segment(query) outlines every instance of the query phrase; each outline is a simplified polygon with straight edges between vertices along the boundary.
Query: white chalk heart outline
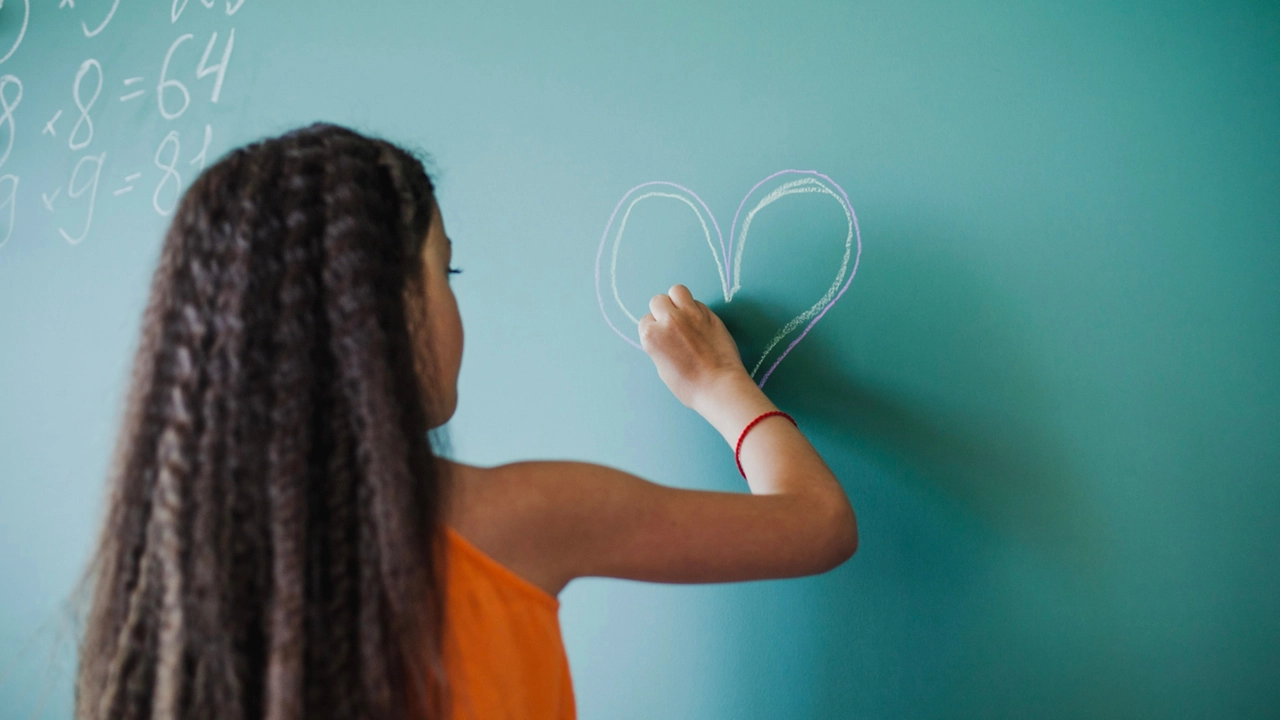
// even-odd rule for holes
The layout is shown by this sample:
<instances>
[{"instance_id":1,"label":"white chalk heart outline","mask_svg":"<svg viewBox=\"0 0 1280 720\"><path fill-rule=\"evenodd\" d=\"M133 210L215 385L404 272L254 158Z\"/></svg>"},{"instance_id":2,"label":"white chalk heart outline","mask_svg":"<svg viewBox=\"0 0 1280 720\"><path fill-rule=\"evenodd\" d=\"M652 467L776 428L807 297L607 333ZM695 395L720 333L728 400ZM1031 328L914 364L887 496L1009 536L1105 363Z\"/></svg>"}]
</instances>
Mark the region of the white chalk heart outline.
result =
<instances>
[{"instance_id":1,"label":"white chalk heart outline","mask_svg":"<svg viewBox=\"0 0 1280 720\"><path fill-rule=\"evenodd\" d=\"M697 194L688 188L670 181L652 181L640 184L625 193L612 212L601 239L596 258L595 279L597 299L601 312L611 329L629 344L642 349L640 343L621 331L614 323L606 310L601 284L601 271L605 248L617 219L609 267L610 286L614 300L625 316L638 325L639 321L622 303L617 286L617 261L622 237L632 210L641 201L655 197L673 199L684 203L697 215L716 264L725 301L729 304L741 286L741 262L750 226L757 213L777 200L792 194L817 192L831 196L840 203L848 221L845 250L836 278L822 297L812 306L783 325L768 343L750 373L754 379L771 352L787 337L803 325L803 329L773 361L757 383L761 388L783 360L845 293L857 272L862 246L857 216L845 190L830 177L817 171L788 169L777 172L756 183L743 198L734 217L727 248L715 216ZM747 202L762 186L782 176L799 176L779 185L762 198L746 215L738 233L738 221ZM719 247L711 239L711 228L715 229ZM619 221L618 214L625 204L626 208Z\"/></svg>"}]
</instances>

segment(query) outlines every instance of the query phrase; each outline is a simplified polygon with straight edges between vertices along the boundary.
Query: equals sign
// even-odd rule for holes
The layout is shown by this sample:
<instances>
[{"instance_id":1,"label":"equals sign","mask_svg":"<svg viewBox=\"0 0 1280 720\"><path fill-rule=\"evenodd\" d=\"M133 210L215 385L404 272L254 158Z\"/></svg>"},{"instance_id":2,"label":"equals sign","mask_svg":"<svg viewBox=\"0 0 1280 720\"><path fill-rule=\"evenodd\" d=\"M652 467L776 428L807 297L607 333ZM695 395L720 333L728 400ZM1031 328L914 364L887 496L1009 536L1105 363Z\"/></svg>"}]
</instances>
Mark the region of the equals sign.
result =
<instances>
[{"instance_id":1,"label":"equals sign","mask_svg":"<svg viewBox=\"0 0 1280 720\"><path fill-rule=\"evenodd\" d=\"M145 90L140 89L120 96L119 100L123 102L137 98L145 94ZM145 79L142 77L127 78L123 82L126 87L142 82Z\"/></svg>"},{"instance_id":2,"label":"equals sign","mask_svg":"<svg viewBox=\"0 0 1280 720\"><path fill-rule=\"evenodd\" d=\"M113 192L113 196L119 196L128 193L134 189L134 185L130 184L126 186L116 190ZM125 177L125 183L132 183L141 177L142 173L135 173Z\"/></svg>"}]
</instances>

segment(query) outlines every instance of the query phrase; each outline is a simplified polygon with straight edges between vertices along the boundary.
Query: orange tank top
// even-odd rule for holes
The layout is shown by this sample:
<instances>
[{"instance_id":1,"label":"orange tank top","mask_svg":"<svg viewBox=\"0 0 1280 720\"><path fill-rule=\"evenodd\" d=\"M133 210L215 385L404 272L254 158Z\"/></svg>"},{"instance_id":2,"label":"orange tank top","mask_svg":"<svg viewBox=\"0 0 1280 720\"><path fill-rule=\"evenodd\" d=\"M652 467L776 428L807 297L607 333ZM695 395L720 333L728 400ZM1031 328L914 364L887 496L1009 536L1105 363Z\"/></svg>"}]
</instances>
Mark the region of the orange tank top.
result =
<instances>
[{"instance_id":1,"label":"orange tank top","mask_svg":"<svg viewBox=\"0 0 1280 720\"><path fill-rule=\"evenodd\" d=\"M449 689L450 720L574 720L576 713L571 677L558 619L559 600L487 555L447 525L444 530L446 551L445 620L442 651Z\"/></svg>"}]
</instances>

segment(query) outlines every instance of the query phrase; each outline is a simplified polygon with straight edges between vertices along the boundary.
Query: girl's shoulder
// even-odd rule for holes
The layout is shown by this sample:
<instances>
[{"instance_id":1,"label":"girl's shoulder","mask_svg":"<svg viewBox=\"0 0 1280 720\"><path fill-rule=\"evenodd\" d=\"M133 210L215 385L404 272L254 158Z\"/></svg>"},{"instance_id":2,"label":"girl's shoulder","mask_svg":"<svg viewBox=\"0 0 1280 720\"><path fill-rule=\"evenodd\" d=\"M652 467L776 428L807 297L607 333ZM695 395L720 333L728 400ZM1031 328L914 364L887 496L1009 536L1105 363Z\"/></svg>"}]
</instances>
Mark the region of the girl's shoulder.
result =
<instances>
[{"instance_id":1,"label":"girl's shoulder","mask_svg":"<svg viewBox=\"0 0 1280 720\"><path fill-rule=\"evenodd\" d=\"M615 469L591 463L552 460L518 462L489 468L445 461L447 483L444 522L486 554L554 596L573 579L601 566L601 559L614 559L617 544L627 545L646 528L664 534L671 528L660 508L674 505L653 501L663 498L677 502L686 492L667 489Z\"/></svg>"},{"instance_id":2,"label":"girl's shoulder","mask_svg":"<svg viewBox=\"0 0 1280 720\"><path fill-rule=\"evenodd\" d=\"M559 570L560 564L554 556L548 556L545 538L556 475L570 464L551 461L517 463L493 467L483 467L443 460L446 471L447 488L442 520L480 550L511 570L553 595L557 595L568 581Z\"/></svg>"}]
</instances>

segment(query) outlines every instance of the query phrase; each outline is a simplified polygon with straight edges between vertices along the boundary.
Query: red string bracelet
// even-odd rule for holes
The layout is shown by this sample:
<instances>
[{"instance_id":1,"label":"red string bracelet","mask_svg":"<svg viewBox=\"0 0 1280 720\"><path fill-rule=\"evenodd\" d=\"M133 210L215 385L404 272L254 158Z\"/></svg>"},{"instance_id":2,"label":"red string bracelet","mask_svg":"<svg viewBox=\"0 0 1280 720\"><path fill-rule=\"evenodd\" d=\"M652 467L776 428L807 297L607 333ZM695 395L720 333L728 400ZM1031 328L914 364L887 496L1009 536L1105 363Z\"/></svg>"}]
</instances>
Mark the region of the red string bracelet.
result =
<instances>
[{"instance_id":1,"label":"red string bracelet","mask_svg":"<svg viewBox=\"0 0 1280 720\"><path fill-rule=\"evenodd\" d=\"M736 444L735 451L735 461L740 473L745 480L746 476L741 463L740 454L743 442L748 433L760 422L772 416L781 416L792 422L797 427L799 426L791 415L779 410L764 413L754 419L746 425L739 438Z\"/></svg>"}]
</instances>

